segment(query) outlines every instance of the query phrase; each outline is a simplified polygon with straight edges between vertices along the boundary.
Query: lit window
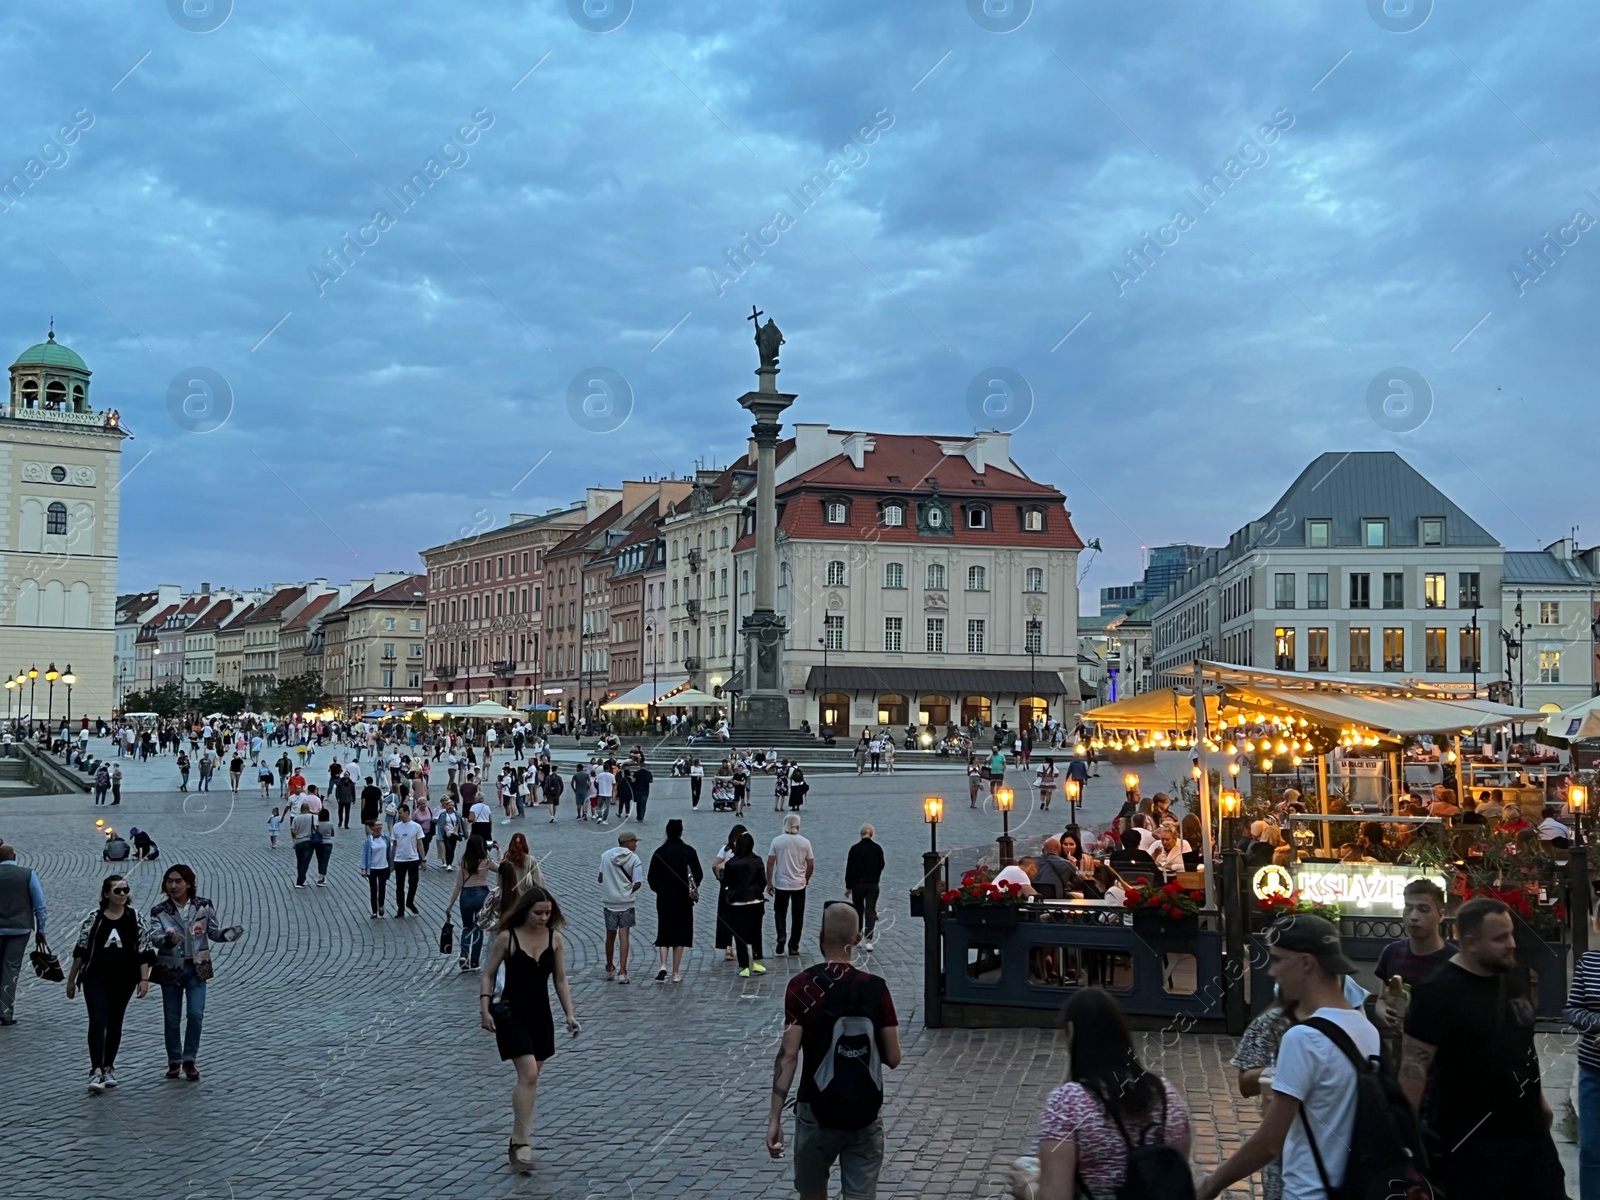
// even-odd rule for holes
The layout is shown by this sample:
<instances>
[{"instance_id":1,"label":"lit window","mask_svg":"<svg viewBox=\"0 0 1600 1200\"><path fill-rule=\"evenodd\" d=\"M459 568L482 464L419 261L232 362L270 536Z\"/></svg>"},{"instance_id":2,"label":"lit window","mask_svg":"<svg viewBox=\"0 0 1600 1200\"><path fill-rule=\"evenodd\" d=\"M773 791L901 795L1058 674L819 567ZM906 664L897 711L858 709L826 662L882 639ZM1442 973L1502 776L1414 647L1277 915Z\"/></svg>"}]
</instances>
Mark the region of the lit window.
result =
<instances>
[{"instance_id":1,"label":"lit window","mask_svg":"<svg viewBox=\"0 0 1600 1200\"><path fill-rule=\"evenodd\" d=\"M1290 671L1295 670L1295 646L1296 632L1293 628L1277 627L1275 631L1275 668Z\"/></svg>"},{"instance_id":2,"label":"lit window","mask_svg":"<svg viewBox=\"0 0 1600 1200\"><path fill-rule=\"evenodd\" d=\"M1426 628L1425 633L1425 670L1429 672L1448 672L1447 657L1447 631L1443 628Z\"/></svg>"},{"instance_id":3,"label":"lit window","mask_svg":"<svg viewBox=\"0 0 1600 1200\"><path fill-rule=\"evenodd\" d=\"M1383 630L1383 671L1404 671L1405 631L1403 627L1388 627Z\"/></svg>"},{"instance_id":4,"label":"lit window","mask_svg":"<svg viewBox=\"0 0 1600 1200\"><path fill-rule=\"evenodd\" d=\"M1424 577L1424 607L1429 608L1446 608L1446 575L1442 573L1426 573Z\"/></svg>"},{"instance_id":5,"label":"lit window","mask_svg":"<svg viewBox=\"0 0 1600 1200\"><path fill-rule=\"evenodd\" d=\"M1540 683L1551 684L1557 684L1561 682L1561 666L1562 650L1540 650L1538 659Z\"/></svg>"}]
</instances>

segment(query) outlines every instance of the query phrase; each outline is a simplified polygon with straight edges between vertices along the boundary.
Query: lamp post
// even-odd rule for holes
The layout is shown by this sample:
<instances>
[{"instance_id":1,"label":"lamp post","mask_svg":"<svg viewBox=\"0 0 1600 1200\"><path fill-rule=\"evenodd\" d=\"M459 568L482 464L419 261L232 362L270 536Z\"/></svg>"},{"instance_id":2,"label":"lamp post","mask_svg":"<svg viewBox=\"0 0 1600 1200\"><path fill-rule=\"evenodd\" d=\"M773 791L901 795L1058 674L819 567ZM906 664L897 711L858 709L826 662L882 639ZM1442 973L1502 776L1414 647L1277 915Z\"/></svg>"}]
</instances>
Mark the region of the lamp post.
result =
<instances>
[{"instance_id":1,"label":"lamp post","mask_svg":"<svg viewBox=\"0 0 1600 1200\"><path fill-rule=\"evenodd\" d=\"M923 802L925 820L930 826L930 849L924 856L923 899L924 941L924 1002L925 1022L928 1028L942 1027L942 940L941 927L942 905L942 862L937 843L937 832L944 810L944 799L929 795Z\"/></svg>"},{"instance_id":2,"label":"lamp post","mask_svg":"<svg viewBox=\"0 0 1600 1200\"><path fill-rule=\"evenodd\" d=\"M36 684L39 673L37 667L31 667L26 673L30 683L30 697L28 721L29 736L32 737L35 717L36 697Z\"/></svg>"},{"instance_id":3,"label":"lamp post","mask_svg":"<svg viewBox=\"0 0 1600 1200\"><path fill-rule=\"evenodd\" d=\"M1014 794L1012 788L1002 787L995 791L994 798L1003 818L1003 832L997 843L998 854L1002 868L1012 864L1014 856L1014 842L1009 833L1009 814L1014 804Z\"/></svg>"},{"instance_id":4,"label":"lamp post","mask_svg":"<svg viewBox=\"0 0 1600 1200\"><path fill-rule=\"evenodd\" d=\"M1063 788L1064 794L1069 804L1069 822L1066 831L1081 847L1082 843L1076 813L1076 809L1080 800L1081 784L1075 779L1068 779L1065 783Z\"/></svg>"},{"instance_id":5,"label":"lamp post","mask_svg":"<svg viewBox=\"0 0 1600 1200\"><path fill-rule=\"evenodd\" d=\"M817 640L822 649L823 655L823 692L822 703L823 707L819 717L823 716L826 712L827 698L829 694L828 669L828 646L826 636ZM821 720L821 725L831 730L831 725L825 720Z\"/></svg>"},{"instance_id":6,"label":"lamp post","mask_svg":"<svg viewBox=\"0 0 1600 1200\"><path fill-rule=\"evenodd\" d=\"M14 679L8 678L3 682L7 693L7 725L10 726L12 718L12 706L13 694L17 685Z\"/></svg>"},{"instance_id":7,"label":"lamp post","mask_svg":"<svg viewBox=\"0 0 1600 1200\"><path fill-rule=\"evenodd\" d=\"M1584 785L1574 783L1569 789L1568 804L1573 814L1574 822L1575 846L1580 847L1584 845L1583 831L1583 819L1587 810L1588 788Z\"/></svg>"},{"instance_id":8,"label":"lamp post","mask_svg":"<svg viewBox=\"0 0 1600 1200\"><path fill-rule=\"evenodd\" d=\"M1040 650L1040 641L1042 626L1040 621L1036 618L1030 618L1027 623L1026 630L1026 642L1030 660L1030 700L1037 698L1036 665L1035 659ZM1032 715L1030 711L1030 725L1032 722Z\"/></svg>"},{"instance_id":9,"label":"lamp post","mask_svg":"<svg viewBox=\"0 0 1600 1200\"><path fill-rule=\"evenodd\" d=\"M1235 826L1240 807L1241 799L1239 791L1229 788L1221 789L1219 800L1219 806L1221 817L1221 835L1225 849L1231 847L1238 841Z\"/></svg>"},{"instance_id":10,"label":"lamp post","mask_svg":"<svg viewBox=\"0 0 1600 1200\"><path fill-rule=\"evenodd\" d=\"M53 662L48 665L45 675L47 682L47 732L53 740L54 735L53 726L53 691L54 683L59 676Z\"/></svg>"},{"instance_id":11,"label":"lamp post","mask_svg":"<svg viewBox=\"0 0 1600 1200\"><path fill-rule=\"evenodd\" d=\"M66 705L67 709L65 721L70 735L71 719L71 692L77 681L69 662L61 679L67 691Z\"/></svg>"},{"instance_id":12,"label":"lamp post","mask_svg":"<svg viewBox=\"0 0 1600 1200\"><path fill-rule=\"evenodd\" d=\"M655 651L654 635L655 629L653 621L646 621L644 631L649 643L650 648L652 675L652 685L651 702L647 707L647 724L653 724L655 719L655 705L658 689L657 657Z\"/></svg>"}]
</instances>

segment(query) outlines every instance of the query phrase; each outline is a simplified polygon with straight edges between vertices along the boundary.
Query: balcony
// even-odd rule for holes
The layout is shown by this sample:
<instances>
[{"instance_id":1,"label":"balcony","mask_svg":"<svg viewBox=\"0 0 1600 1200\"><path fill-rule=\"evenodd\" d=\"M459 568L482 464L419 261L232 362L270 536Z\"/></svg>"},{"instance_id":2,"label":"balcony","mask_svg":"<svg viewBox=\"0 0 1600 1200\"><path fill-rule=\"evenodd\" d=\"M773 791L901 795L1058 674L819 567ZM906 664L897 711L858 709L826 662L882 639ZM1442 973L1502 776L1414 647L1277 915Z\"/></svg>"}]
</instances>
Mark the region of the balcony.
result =
<instances>
[{"instance_id":1,"label":"balcony","mask_svg":"<svg viewBox=\"0 0 1600 1200\"><path fill-rule=\"evenodd\" d=\"M435 668L432 673L435 678L444 681L450 681L455 679L458 671L454 665L442 665Z\"/></svg>"},{"instance_id":2,"label":"balcony","mask_svg":"<svg viewBox=\"0 0 1600 1200\"><path fill-rule=\"evenodd\" d=\"M494 676L510 679L517 674L517 663L513 660L502 660L491 663L490 670Z\"/></svg>"},{"instance_id":3,"label":"balcony","mask_svg":"<svg viewBox=\"0 0 1600 1200\"><path fill-rule=\"evenodd\" d=\"M685 602L686 611L690 620L697 622L700 620L702 613L702 602L698 599L690 599Z\"/></svg>"},{"instance_id":4,"label":"balcony","mask_svg":"<svg viewBox=\"0 0 1600 1200\"><path fill-rule=\"evenodd\" d=\"M687 556L688 563L691 570L699 570L703 562L703 554L701 548L695 548L688 551Z\"/></svg>"},{"instance_id":5,"label":"balcony","mask_svg":"<svg viewBox=\"0 0 1600 1200\"><path fill-rule=\"evenodd\" d=\"M699 656L689 656L684 659L684 666L687 672L698 673L703 669L703 658Z\"/></svg>"}]
</instances>

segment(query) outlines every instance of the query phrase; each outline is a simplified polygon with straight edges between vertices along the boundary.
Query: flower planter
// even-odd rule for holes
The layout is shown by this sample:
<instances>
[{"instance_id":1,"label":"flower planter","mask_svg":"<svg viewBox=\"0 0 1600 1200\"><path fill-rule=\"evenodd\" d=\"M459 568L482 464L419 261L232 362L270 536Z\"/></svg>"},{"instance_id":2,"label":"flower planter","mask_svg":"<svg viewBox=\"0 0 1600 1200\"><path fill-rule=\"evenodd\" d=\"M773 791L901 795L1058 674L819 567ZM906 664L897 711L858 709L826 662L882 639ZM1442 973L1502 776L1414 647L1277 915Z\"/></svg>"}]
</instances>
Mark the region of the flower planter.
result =
<instances>
[{"instance_id":1,"label":"flower planter","mask_svg":"<svg viewBox=\"0 0 1600 1200\"><path fill-rule=\"evenodd\" d=\"M1199 932L1199 914L1191 913L1173 919L1162 912L1133 909L1132 914L1134 930L1142 936L1171 937L1182 937L1193 936Z\"/></svg>"},{"instance_id":2,"label":"flower planter","mask_svg":"<svg viewBox=\"0 0 1600 1200\"><path fill-rule=\"evenodd\" d=\"M910 893L910 915L912 919L920 919L924 917L924 893L920 891Z\"/></svg>"},{"instance_id":3,"label":"flower planter","mask_svg":"<svg viewBox=\"0 0 1600 1200\"><path fill-rule=\"evenodd\" d=\"M952 919L962 925L996 928L1015 928L1019 923L1019 908L1012 906L996 905L955 906L951 910Z\"/></svg>"}]
</instances>

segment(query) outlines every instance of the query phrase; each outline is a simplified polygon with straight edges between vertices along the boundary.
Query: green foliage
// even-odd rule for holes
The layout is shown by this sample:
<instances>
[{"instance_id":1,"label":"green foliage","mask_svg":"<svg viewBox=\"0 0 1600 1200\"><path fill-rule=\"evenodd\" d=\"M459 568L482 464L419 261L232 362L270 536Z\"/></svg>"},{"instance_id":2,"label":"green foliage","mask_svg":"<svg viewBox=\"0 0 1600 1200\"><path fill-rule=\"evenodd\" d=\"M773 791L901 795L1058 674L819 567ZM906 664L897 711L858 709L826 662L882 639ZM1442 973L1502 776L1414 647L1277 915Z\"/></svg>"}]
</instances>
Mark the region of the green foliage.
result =
<instances>
[{"instance_id":1,"label":"green foliage","mask_svg":"<svg viewBox=\"0 0 1600 1200\"><path fill-rule=\"evenodd\" d=\"M310 707L318 710L331 704L331 699L324 690L321 675L315 671L309 671L280 681L266 695L264 702L269 711L280 716L285 716L304 713Z\"/></svg>"},{"instance_id":2,"label":"green foliage","mask_svg":"<svg viewBox=\"0 0 1600 1200\"><path fill-rule=\"evenodd\" d=\"M122 712L153 712L164 718L174 718L183 713L189 705L180 686L174 683L166 683L147 691L130 693L123 699Z\"/></svg>"},{"instance_id":3,"label":"green foliage","mask_svg":"<svg viewBox=\"0 0 1600 1200\"><path fill-rule=\"evenodd\" d=\"M236 716L245 710L249 699L243 692L219 685L214 682L208 682L202 685L199 695L190 705L191 709L201 715L219 712L229 716Z\"/></svg>"}]
</instances>

